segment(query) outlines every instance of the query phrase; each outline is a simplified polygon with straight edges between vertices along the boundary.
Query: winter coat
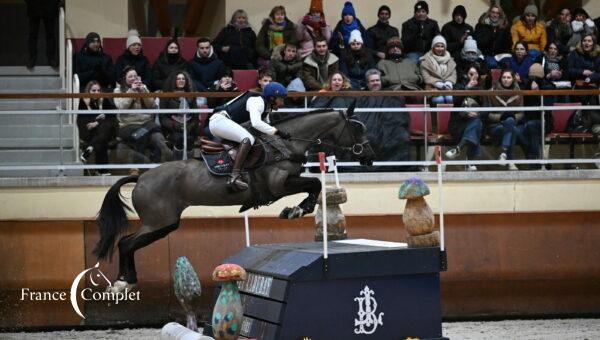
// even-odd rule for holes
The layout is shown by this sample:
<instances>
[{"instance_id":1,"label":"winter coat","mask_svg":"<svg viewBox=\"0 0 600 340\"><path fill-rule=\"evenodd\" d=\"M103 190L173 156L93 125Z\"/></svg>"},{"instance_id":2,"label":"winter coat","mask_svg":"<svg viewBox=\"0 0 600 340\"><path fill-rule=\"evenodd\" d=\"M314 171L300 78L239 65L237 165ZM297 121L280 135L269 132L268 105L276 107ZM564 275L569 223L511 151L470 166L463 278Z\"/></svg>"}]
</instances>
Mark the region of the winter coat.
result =
<instances>
[{"instance_id":1,"label":"winter coat","mask_svg":"<svg viewBox=\"0 0 600 340\"><path fill-rule=\"evenodd\" d=\"M590 77L591 82L596 84L600 83L600 45L594 45L594 49L589 54L583 52L581 45L577 45L576 49L569 54L568 59L568 74L571 81L574 82L578 80L586 79L587 77L582 74L585 69L593 71L593 73Z\"/></svg>"},{"instance_id":2,"label":"winter coat","mask_svg":"<svg viewBox=\"0 0 600 340\"><path fill-rule=\"evenodd\" d=\"M327 53L327 58L322 63L318 61L314 51L310 55L305 58L302 67L301 78L307 91L316 91L320 90L327 80L329 75L339 71L339 58L330 52ZM321 71L321 66L327 69L327 74L323 74Z\"/></svg>"},{"instance_id":3,"label":"winter coat","mask_svg":"<svg viewBox=\"0 0 600 340\"><path fill-rule=\"evenodd\" d=\"M451 112L448 127L449 131L457 144L462 137L463 133L471 118L468 115L468 111L462 111L460 112ZM488 101L486 97L476 96L453 96L454 103L454 107L470 107L464 104L466 100L471 99L475 101L479 107L486 107ZM466 88L468 81L464 80L456 84L454 90L484 90L480 85L472 88Z\"/></svg>"},{"instance_id":4,"label":"winter coat","mask_svg":"<svg viewBox=\"0 0 600 340\"><path fill-rule=\"evenodd\" d=\"M166 137L173 133L183 133L183 114L162 114L160 117L160 121L163 133ZM200 134L199 115L196 113L191 113L186 115L187 120L186 124L187 136L196 136ZM160 109L177 109L181 108L181 98L177 97L171 97L169 98L162 98L160 102ZM191 109L197 109L196 98L186 97L187 107Z\"/></svg>"},{"instance_id":5,"label":"winter coat","mask_svg":"<svg viewBox=\"0 0 600 340\"><path fill-rule=\"evenodd\" d=\"M399 60L383 59L378 62L377 67L382 73L381 79L382 81L382 86L387 87L392 87L396 89L421 90L421 85L423 82L423 78L417 65L411 60L407 58L402 58Z\"/></svg>"},{"instance_id":6,"label":"winter coat","mask_svg":"<svg viewBox=\"0 0 600 340\"><path fill-rule=\"evenodd\" d=\"M213 42L213 46L219 58L223 61L225 65L232 69L246 69L253 68L256 61L256 35L251 27L246 27L239 29L234 26L229 24L220 31ZM221 49L225 46L229 46L229 51L224 53Z\"/></svg>"},{"instance_id":7,"label":"winter coat","mask_svg":"<svg viewBox=\"0 0 600 340\"><path fill-rule=\"evenodd\" d=\"M474 30L472 26L466 23L460 24L456 23L453 19L453 21L446 23L442 28L441 33L447 41L447 49L450 54L455 58L459 55L463 47L464 43L460 40L465 36L473 35Z\"/></svg>"},{"instance_id":8,"label":"winter coat","mask_svg":"<svg viewBox=\"0 0 600 340\"><path fill-rule=\"evenodd\" d=\"M105 114L105 118L97 121L97 115L91 114L78 114L76 119L79 132L79 137L85 141L89 142L91 131L87 129L87 124L96 121L100 124L107 124L112 134L116 135L118 124L117 118L115 114ZM103 104L99 105L95 104L88 98L80 98L78 109L81 110L112 110L116 109L110 98L101 98L97 99Z\"/></svg>"},{"instance_id":9,"label":"winter coat","mask_svg":"<svg viewBox=\"0 0 600 340\"><path fill-rule=\"evenodd\" d=\"M188 72L193 80L196 90L201 92L206 91L213 86L214 82L219 79L221 75L225 72L225 64L216 56L212 47L208 57L200 57L197 52L188 64Z\"/></svg>"},{"instance_id":10,"label":"winter coat","mask_svg":"<svg viewBox=\"0 0 600 340\"><path fill-rule=\"evenodd\" d=\"M469 69L474 65L478 67L480 71L479 72L480 76L484 78L483 80L485 81L489 73L489 69L487 64L483 58L479 58L474 61L466 60L462 56L455 58L457 73L457 82L459 83L466 78ZM483 83L481 85L485 87Z\"/></svg>"},{"instance_id":11,"label":"winter coat","mask_svg":"<svg viewBox=\"0 0 600 340\"><path fill-rule=\"evenodd\" d=\"M570 48L568 45L568 43L571 38L573 34L572 27L568 24L564 25L560 24L557 19L553 19L547 27L546 31L547 33L547 44L552 43L552 42L556 44L560 53L565 56L570 52Z\"/></svg>"},{"instance_id":12,"label":"winter coat","mask_svg":"<svg viewBox=\"0 0 600 340\"><path fill-rule=\"evenodd\" d=\"M436 71L436 67L429 58L425 56L421 58L420 70L425 84L432 86L437 82L443 82L449 81L455 84L457 80L456 62L452 58L448 61L447 65L447 69L445 73L440 74ZM429 51L428 54L433 52Z\"/></svg>"},{"instance_id":13,"label":"winter coat","mask_svg":"<svg viewBox=\"0 0 600 340\"><path fill-rule=\"evenodd\" d=\"M522 81L526 81L529 77L529 68L533 63L530 57L526 56L519 62L514 55L510 57L502 59L499 63L500 68L512 69L515 73L519 75Z\"/></svg>"},{"instance_id":14,"label":"winter coat","mask_svg":"<svg viewBox=\"0 0 600 340\"><path fill-rule=\"evenodd\" d=\"M542 51L545 49L547 42L547 36L545 28L543 23L539 21L536 22L533 28L529 29L523 21L524 20L519 20L512 26L511 31L513 46L519 41L521 40L525 41L528 45L528 49L537 49L538 51Z\"/></svg>"},{"instance_id":15,"label":"winter coat","mask_svg":"<svg viewBox=\"0 0 600 340\"><path fill-rule=\"evenodd\" d=\"M111 89L114 87L115 79L115 72L111 57L101 49L97 52L92 52L85 44L75 57L75 68L74 72L78 75L80 83L80 92L83 92L83 90L89 81L94 80L98 81L103 89Z\"/></svg>"},{"instance_id":16,"label":"winter coat","mask_svg":"<svg viewBox=\"0 0 600 340\"><path fill-rule=\"evenodd\" d=\"M367 33L369 38L369 47L376 52L381 52L386 53L387 51L386 45L388 40L393 37L399 37L399 30L395 27L389 24L382 23L379 19L376 24L367 29Z\"/></svg>"},{"instance_id":17,"label":"winter coat","mask_svg":"<svg viewBox=\"0 0 600 340\"><path fill-rule=\"evenodd\" d=\"M557 81L568 80L568 72L567 58L559 54L556 59L550 59L545 52L542 56L540 61L544 68L544 73L549 81ZM562 71L562 75L560 79L554 79L550 77L551 71L556 70L554 69Z\"/></svg>"},{"instance_id":18,"label":"winter coat","mask_svg":"<svg viewBox=\"0 0 600 340\"><path fill-rule=\"evenodd\" d=\"M370 50L363 45L361 50L360 57L356 58L354 53L351 52L350 48L343 49L340 59L340 71L350 79L353 89L358 90L365 88L366 84L365 75L366 71L376 66Z\"/></svg>"},{"instance_id":19,"label":"winter coat","mask_svg":"<svg viewBox=\"0 0 600 340\"><path fill-rule=\"evenodd\" d=\"M303 19L302 17L298 22L296 26L296 36L299 44L298 51L302 59L304 58L312 53L314 49L314 35L312 32L313 28L302 23ZM331 39L332 34L332 30L331 26L327 24L326 26L321 28L321 35L324 36L328 43Z\"/></svg>"},{"instance_id":20,"label":"winter coat","mask_svg":"<svg viewBox=\"0 0 600 340\"><path fill-rule=\"evenodd\" d=\"M149 113L153 108L155 99L151 97L139 98L141 97L115 97L114 102L116 107L121 110L140 109L148 109ZM154 122L154 114L148 113L134 113L136 114L119 113L117 116L120 128L132 124L143 124L149 122ZM113 92L116 93L135 93L132 89L128 89L124 92L123 91L120 84L117 84ZM149 93L148 89L144 87L143 93Z\"/></svg>"},{"instance_id":21,"label":"winter coat","mask_svg":"<svg viewBox=\"0 0 600 340\"><path fill-rule=\"evenodd\" d=\"M124 75L123 70L128 66L133 66L138 74L141 78L143 83L150 87L151 83L151 67L149 61L146 56L145 57L141 51L139 55L135 56L127 49L122 55L118 57L115 63L115 80L118 82Z\"/></svg>"},{"instance_id":22,"label":"winter coat","mask_svg":"<svg viewBox=\"0 0 600 340\"><path fill-rule=\"evenodd\" d=\"M488 23L489 16L486 11L480 18L475 28L474 38L477 42L478 47L484 56L494 56L498 54L511 53L512 48L512 44L510 32L506 25L506 16L502 17L498 20L500 21L498 26L493 26Z\"/></svg>"},{"instance_id":23,"label":"winter coat","mask_svg":"<svg viewBox=\"0 0 600 340\"><path fill-rule=\"evenodd\" d=\"M502 122L506 117L514 117L517 122L520 122L524 117L523 112L511 111L500 111L496 112L482 112L481 115L486 118L486 124L490 128ZM523 96L519 95L515 95L513 96L493 96L489 97L489 106L492 107L504 108L511 107L522 107L524 104ZM504 89L498 81L493 88L494 91L509 90L519 90L520 88L515 81L511 89Z\"/></svg>"},{"instance_id":24,"label":"winter coat","mask_svg":"<svg viewBox=\"0 0 600 340\"><path fill-rule=\"evenodd\" d=\"M166 78L173 72L176 71L185 71L187 68L187 61L179 54L172 56L168 55L166 51L163 51L155 62L152 68L152 90L155 91L160 90L164 90Z\"/></svg>"},{"instance_id":25,"label":"winter coat","mask_svg":"<svg viewBox=\"0 0 600 340\"><path fill-rule=\"evenodd\" d=\"M286 86L294 79L300 77L302 65L302 61L299 54L296 54L296 56L293 60L289 61L284 61L281 54L283 50L285 45L279 45L273 49L273 52L271 56L271 62L269 65L269 69L273 72L274 80Z\"/></svg>"},{"instance_id":26,"label":"winter coat","mask_svg":"<svg viewBox=\"0 0 600 340\"><path fill-rule=\"evenodd\" d=\"M344 41L343 36L343 22L341 19L337 24L332 33L332 36L329 45L330 50L337 56L341 56L342 50L348 47ZM369 37L365 28L362 24L358 18L353 19L356 20L358 27L357 29L360 31L363 42L363 46L370 46Z\"/></svg>"},{"instance_id":27,"label":"winter coat","mask_svg":"<svg viewBox=\"0 0 600 340\"><path fill-rule=\"evenodd\" d=\"M440 33L439 27L437 21L428 18L424 21L420 21L413 17L402 24L402 41L404 49L403 53L408 54L406 53L418 52L424 54L428 52L431 48L431 44L434 37Z\"/></svg>"},{"instance_id":28,"label":"winter coat","mask_svg":"<svg viewBox=\"0 0 600 340\"><path fill-rule=\"evenodd\" d=\"M567 43L567 46L571 48L576 48L577 44L579 44L583 36L586 35L590 34L597 38L598 36L598 31L596 26L591 27L585 22L580 24L584 25L583 26L582 30L577 32L573 32L572 36L571 37Z\"/></svg>"},{"instance_id":29,"label":"winter coat","mask_svg":"<svg viewBox=\"0 0 600 340\"><path fill-rule=\"evenodd\" d=\"M270 42L269 33L275 25L273 23L269 18L263 19L263 24L257 36L256 45L256 52L258 56L268 60L271 57L272 49L270 46ZM296 28L293 22L286 18L285 20L286 24L282 31L283 35L283 43L290 43L296 45L299 43L296 37Z\"/></svg>"}]
</instances>

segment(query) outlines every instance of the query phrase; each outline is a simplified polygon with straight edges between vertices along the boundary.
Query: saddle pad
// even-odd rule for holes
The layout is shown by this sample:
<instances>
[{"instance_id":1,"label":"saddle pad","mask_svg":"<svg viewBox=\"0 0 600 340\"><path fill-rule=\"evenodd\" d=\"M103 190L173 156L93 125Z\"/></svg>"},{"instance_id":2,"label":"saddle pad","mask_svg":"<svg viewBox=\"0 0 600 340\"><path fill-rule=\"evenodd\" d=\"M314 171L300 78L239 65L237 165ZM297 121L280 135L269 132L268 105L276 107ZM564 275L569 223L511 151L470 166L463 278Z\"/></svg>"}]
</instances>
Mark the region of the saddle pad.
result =
<instances>
[{"instance_id":1,"label":"saddle pad","mask_svg":"<svg viewBox=\"0 0 600 340\"><path fill-rule=\"evenodd\" d=\"M226 176L230 174L233 168L233 164L228 152L224 151L220 153L212 154L201 153L203 159L209 170L211 174L222 176Z\"/></svg>"}]
</instances>

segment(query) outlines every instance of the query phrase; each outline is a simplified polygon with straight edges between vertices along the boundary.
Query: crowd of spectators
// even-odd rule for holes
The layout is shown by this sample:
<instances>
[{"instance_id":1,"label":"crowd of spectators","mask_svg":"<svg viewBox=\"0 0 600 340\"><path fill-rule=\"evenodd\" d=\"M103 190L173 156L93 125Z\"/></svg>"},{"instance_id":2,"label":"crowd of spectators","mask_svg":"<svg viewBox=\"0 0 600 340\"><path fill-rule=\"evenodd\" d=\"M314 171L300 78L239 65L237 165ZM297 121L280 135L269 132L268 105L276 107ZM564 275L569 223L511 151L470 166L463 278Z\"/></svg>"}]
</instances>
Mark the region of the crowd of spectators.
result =
<instances>
[{"instance_id":1,"label":"crowd of spectators","mask_svg":"<svg viewBox=\"0 0 600 340\"><path fill-rule=\"evenodd\" d=\"M99 35L93 32L87 35L84 45L75 58L75 72L79 75L83 91L137 92L160 91L238 91L231 70L259 69L258 91L270 81L279 81L291 91L400 90L498 90L574 88L597 88L600 81L600 49L596 24L582 8L563 8L556 18L543 22L535 5L528 5L519 18L508 19L499 5L493 5L478 18L475 28L465 22L468 10L460 4L453 9L451 20L439 28L438 22L429 17L429 3L416 1L412 17L403 22L400 30L393 25L391 9L384 5L377 9L377 23L368 29L363 26L351 2L345 2L341 10L341 18L333 28L326 19L321 0L311 0L307 13L296 21L289 18L283 6L274 6L256 34L249 24L247 13L241 9L234 12L229 23L214 39L198 38L196 54L189 60L183 59L177 38L170 39L153 66L144 55L142 42L136 31L130 31L122 54L113 65L110 57L104 53ZM480 141L483 134L496 138L501 149L498 159L505 161L510 170L518 169L511 161L516 144L522 147L527 158L540 158L541 122L540 113L506 112L503 107L540 106L540 99L520 96L462 96L434 95L429 98L431 105L452 104L456 107L499 107L497 113L453 112L450 118L450 132L456 143L445 155L455 159L465 149L467 159L476 159L480 154ZM183 147L183 120L188 128L188 146L201 134L198 115L166 115L157 120L151 113L130 115L122 112L115 122L101 115L91 122L87 117L79 122L81 137L86 141L85 160L95 151L97 163L105 162L106 139L115 134L139 155L132 161L146 161L144 150L150 147L152 161L167 160ZM363 120L371 120L371 138L385 144L392 134L398 136L395 156L388 147L379 153L391 160L408 160L407 144L408 114L397 123L390 114L376 120L363 115ZM195 108L204 105L215 108L227 99L190 100L183 97L160 100L160 108ZM144 108L151 109L157 105L153 98L116 98L115 103L118 109ZM391 97L366 97L360 105L364 107L404 107L405 99ZM600 134L600 114L587 111L587 115L576 128ZM332 93L332 97L316 97L311 107L340 107L347 100ZM564 96L549 96L545 103L576 101L585 104L597 104L598 96L571 98ZM107 108L110 104L82 100L80 107L84 109ZM501 75L496 79L491 75L494 68ZM468 166L467 170L476 170L476 166ZM546 125L545 132L553 127Z\"/></svg>"}]
</instances>

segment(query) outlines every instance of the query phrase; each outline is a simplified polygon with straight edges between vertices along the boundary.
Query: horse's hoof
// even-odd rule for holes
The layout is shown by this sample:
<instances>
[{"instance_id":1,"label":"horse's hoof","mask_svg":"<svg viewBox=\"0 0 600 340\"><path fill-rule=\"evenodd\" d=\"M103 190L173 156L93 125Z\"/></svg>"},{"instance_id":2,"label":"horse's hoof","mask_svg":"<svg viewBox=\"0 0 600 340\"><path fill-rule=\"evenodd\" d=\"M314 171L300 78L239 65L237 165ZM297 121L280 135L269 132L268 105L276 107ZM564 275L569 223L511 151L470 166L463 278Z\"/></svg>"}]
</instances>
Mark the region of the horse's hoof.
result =
<instances>
[{"instance_id":1,"label":"horse's hoof","mask_svg":"<svg viewBox=\"0 0 600 340\"><path fill-rule=\"evenodd\" d=\"M297 218L302 217L304 213L303 209L297 206L293 207L294 208L287 207L283 209L279 216L282 219L293 219Z\"/></svg>"},{"instance_id":2,"label":"horse's hoof","mask_svg":"<svg viewBox=\"0 0 600 340\"><path fill-rule=\"evenodd\" d=\"M131 292L135 286L135 284L131 284L121 280L117 280L111 285L113 286L108 286L106 289L107 292L114 293L122 293L126 291Z\"/></svg>"}]
</instances>

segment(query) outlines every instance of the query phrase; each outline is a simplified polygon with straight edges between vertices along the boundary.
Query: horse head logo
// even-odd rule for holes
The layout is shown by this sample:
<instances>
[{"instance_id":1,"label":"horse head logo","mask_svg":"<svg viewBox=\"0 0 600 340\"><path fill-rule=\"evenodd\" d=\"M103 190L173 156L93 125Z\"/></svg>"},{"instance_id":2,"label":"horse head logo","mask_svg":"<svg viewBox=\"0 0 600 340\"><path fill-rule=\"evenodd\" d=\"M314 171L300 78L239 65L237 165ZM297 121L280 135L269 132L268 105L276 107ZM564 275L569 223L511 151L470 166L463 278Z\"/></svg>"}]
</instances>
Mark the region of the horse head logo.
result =
<instances>
[{"instance_id":1,"label":"horse head logo","mask_svg":"<svg viewBox=\"0 0 600 340\"><path fill-rule=\"evenodd\" d=\"M75 311L81 318L85 319L85 316L81 312L79 307L77 303L77 288L82 278L89 272L89 279L91 283L94 287L98 287L103 280L106 282L108 287L111 287L112 285L110 281L99 269L99 261L94 267L86 269L78 274L74 280L71 286L70 293L70 299L72 306Z\"/></svg>"}]
</instances>

